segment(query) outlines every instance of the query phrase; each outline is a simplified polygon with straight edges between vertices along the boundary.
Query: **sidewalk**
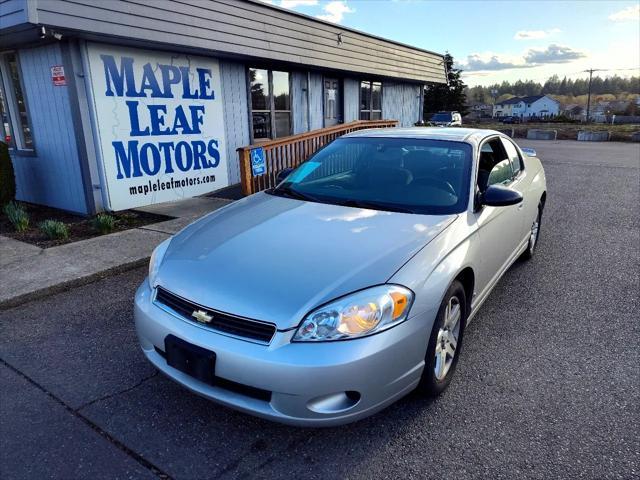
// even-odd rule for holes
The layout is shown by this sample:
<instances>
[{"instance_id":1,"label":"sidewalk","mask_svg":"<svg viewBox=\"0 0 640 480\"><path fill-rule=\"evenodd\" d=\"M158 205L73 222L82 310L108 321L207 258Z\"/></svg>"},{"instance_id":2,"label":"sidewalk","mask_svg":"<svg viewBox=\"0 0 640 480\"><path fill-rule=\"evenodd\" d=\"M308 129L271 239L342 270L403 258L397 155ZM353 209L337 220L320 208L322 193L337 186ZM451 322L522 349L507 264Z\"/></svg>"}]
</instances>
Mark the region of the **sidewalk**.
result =
<instances>
[{"instance_id":1,"label":"sidewalk","mask_svg":"<svg viewBox=\"0 0 640 480\"><path fill-rule=\"evenodd\" d=\"M0 236L0 309L11 307L26 301L89 282L106 275L136 267L146 263L156 245L198 218L231 202L225 199L206 197L198 197L176 202L172 202L145 207L138 210L166 215L176 218L158 223L55 247L45 249L9 238Z\"/></svg>"}]
</instances>

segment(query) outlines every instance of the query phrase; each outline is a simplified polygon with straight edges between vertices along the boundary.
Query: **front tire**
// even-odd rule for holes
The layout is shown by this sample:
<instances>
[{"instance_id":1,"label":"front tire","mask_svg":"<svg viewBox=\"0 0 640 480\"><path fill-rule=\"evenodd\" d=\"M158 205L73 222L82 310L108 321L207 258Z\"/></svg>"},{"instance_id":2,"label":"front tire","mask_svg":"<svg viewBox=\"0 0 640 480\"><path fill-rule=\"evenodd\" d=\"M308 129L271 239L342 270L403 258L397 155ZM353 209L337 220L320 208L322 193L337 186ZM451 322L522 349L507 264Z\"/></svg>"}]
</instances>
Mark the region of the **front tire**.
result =
<instances>
[{"instance_id":1,"label":"front tire","mask_svg":"<svg viewBox=\"0 0 640 480\"><path fill-rule=\"evenodd\" d=\"M423 393L429 396L435 397L444 391L450 383L456 368L462 345L465 324L468 314L468 310L465 291L463 285L457 280L452 283L444 297L433 326L427 349L425 360L425 365L420 384L418 388Z\"/></svg>"}]
</instances>

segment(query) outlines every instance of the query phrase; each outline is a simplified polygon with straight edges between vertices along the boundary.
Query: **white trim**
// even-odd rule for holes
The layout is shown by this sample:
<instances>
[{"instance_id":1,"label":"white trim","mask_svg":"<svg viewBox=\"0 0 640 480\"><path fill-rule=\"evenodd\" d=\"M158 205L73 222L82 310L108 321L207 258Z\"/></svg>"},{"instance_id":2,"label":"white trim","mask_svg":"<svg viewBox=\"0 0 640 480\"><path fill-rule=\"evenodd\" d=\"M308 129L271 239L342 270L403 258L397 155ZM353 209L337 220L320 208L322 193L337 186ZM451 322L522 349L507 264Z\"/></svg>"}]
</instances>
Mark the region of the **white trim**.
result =
<instances>
[{"instance_id":1,"label":"white trim","mask_svg":"<svg viewBox=\"0 0 640 480\"><path fill-rule=\"evenodd\" d=\"M90 129L92 133L93 145L93 151L95 154L96 165L100 183L100 190L103 208L108 205L110 205L109 200L108 184L106 180L104 169L104 163L98 129L94 95L91 80L91 74L88 57L88 48L86 40L79 40L79 48L84 76L83 86L86 93L87 103L90 116ZM89 169L93 170L92 166L91 164Z\"/></svg>"}]
</instances>

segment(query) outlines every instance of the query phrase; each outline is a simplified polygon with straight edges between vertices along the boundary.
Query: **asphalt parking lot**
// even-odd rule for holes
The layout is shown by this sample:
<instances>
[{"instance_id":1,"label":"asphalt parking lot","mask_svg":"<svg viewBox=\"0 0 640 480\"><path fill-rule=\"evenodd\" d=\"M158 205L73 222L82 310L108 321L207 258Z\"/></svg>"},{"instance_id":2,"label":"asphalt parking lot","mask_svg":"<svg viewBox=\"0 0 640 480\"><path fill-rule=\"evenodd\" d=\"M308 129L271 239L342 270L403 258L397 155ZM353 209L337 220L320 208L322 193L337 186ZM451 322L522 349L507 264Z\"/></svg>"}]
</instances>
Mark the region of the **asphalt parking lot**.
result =
<instances>
[{"instance_id":1,"label":"asphalt parking lot","mask_svg":"<svg viewBox=\"0 0 640 480\"><path fill-rule=\"evenodd\" d=\"M532 262L514 264L466 331L465 346L453 384L439 399L430 402L412 394L371 418L343 427L313 430L287 427L238 413L195 396L158 374L143 358L136 343L132 314L132 294L147 273L143 267L0 313L0 478L28 478L398 478L640 478L640 356L639 349L640 145L616 143L520 142L537 149L548 176L548 196L538 253Z\"/></svg>"}]
</instances>

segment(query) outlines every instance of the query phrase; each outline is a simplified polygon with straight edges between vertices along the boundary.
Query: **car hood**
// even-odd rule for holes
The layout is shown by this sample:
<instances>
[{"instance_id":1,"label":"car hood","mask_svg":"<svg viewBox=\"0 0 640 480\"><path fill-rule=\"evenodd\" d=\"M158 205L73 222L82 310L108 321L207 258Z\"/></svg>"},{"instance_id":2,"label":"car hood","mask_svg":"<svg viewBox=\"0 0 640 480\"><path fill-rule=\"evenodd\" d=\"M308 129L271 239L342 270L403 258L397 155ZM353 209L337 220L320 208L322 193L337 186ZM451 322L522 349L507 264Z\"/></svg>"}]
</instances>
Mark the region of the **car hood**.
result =
<instances>
[{"instance_id":1,"label":"car hood","mask_svg":"<svg viewBox=\"0 0 640 480\"><path fill-rule=\"evenodd\" d=\"M433 216L388 212L301 201L260 193L229 205L208 215L186 228L172 239L158 272L157 283L175 294L212 309L258 320L274 322L280 330L297 326L305 314L312 309L337 297L369 286L384 283L409 259L455 219L456 215Z\"/></svg>"}]
</instances>

